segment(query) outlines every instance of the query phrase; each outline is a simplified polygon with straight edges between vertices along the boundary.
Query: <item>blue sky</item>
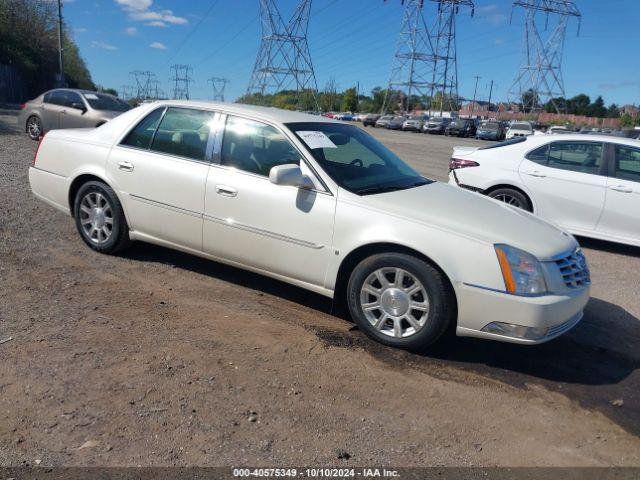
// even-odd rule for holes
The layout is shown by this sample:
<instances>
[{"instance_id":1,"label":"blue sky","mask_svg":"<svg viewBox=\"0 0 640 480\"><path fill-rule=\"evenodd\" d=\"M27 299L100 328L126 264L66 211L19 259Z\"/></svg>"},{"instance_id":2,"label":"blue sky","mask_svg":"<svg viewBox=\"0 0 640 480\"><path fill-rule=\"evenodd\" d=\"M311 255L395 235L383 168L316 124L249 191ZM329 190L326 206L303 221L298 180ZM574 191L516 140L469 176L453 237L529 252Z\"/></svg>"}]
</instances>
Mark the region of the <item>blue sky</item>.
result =
<instances>
[{"instance_id":1,"label":"blue sky","mask_svg":"<svg viewBox=\"0 0 640 480\"><path fill-rule=\"evenodd\" d=\"M96 83L119 90L120 86L134 83L129 73L136 69L154 71L164 91L169 91L170 64L181 63L192 64L194 83L191 88L191 97L206 99L210 94L206 79L215 76L228 78L227 100L232 100L245 93L260 41L257 0L65 0L63 12ZM313 0L308 39L319 88L333 76L341 90L359 83L362 92L387 83L403 11L397 0ZM580 36L576 36L577 22L570 23L566 40L563 67L566 94L570 96L583 92L594 98L601 94L607 104L640 103L640 0L575 0L583 15ZM524 25L523 11L515 10L511 18L511 0L476 0L476 12L473 18L465 11L460 12L457 22L459 92L463 96L472 98L476 74L481 77L478 83L478 99L487 99L490 80L495 80L493 100L505 100L522 58ZM279 0L281 11L286 15L294 9L296 0ZM426 17L434 13L434 4L428 1L425 12Z\"/></svg>"}]
</instances>

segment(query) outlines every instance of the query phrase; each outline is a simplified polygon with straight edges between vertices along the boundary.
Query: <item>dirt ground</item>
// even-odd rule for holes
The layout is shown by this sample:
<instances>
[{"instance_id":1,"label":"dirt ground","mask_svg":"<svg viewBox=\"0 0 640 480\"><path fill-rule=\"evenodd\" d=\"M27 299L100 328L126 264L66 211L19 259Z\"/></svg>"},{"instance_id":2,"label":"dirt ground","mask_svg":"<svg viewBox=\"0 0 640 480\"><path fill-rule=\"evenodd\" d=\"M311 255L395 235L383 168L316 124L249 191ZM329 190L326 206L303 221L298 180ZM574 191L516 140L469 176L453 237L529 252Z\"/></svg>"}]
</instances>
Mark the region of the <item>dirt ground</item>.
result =
<instances>
[{"instance_id":1,"label":"dirt ground","mask_svg":"<svg viewBox=\"0 0 640 480\"><path fill-rule=\"evenodd\" d=\"M0 111L0 343L0 408L0 465L202 466L365 465L420 466L424 465L543 466L640 465L640 320L640 249L583 240L593 272L593 296L582 324L561 339L534 348L467 339L447 339L423 356L395 350L371 342L349 322L332 314L329 300L288 285L191 256L140 243L118 257L98 255L83 245L71 219L36 200L29 191L27 173L36 144L16 130L13 112ZM399 132L374 131L375 135L414 165L435 178L444 179L451 146L464 141Z\"/></svg>"}]
</instances>

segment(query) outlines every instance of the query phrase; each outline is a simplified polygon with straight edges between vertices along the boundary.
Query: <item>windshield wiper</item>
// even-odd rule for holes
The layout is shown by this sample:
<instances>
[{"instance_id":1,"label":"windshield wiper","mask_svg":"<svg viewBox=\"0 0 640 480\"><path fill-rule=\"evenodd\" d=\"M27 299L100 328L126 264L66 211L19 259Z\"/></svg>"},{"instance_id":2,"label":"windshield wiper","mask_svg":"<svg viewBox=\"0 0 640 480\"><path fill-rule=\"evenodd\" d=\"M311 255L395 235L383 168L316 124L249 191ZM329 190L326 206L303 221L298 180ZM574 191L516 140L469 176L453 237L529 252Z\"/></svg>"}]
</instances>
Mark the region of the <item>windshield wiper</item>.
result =
<instances>
[{"instance_id":1,"label":"windshield wiper","mask_svg":"<svg viewBox=\"0 0 640 480\"><path fill-rule=\"evenodd\" d=\"M395 185L391 186L379 186L371 187L359 190L356 193L360 195L367 195L379 193L383 193L402 190L416 187L425 185L429 182L424 181L420 181L413 184L402 186Z\"/></svg>"}]
</instances>

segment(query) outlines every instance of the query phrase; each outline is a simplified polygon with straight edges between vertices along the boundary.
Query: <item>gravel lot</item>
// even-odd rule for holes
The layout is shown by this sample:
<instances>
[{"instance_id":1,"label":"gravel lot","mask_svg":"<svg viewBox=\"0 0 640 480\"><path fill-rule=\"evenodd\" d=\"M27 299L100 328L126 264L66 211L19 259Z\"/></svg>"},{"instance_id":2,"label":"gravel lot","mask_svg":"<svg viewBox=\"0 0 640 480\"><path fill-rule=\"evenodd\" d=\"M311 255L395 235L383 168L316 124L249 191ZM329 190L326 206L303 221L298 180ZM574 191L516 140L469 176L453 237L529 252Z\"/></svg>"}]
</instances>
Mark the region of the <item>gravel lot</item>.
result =
<instances>
[{"instance_id":1,"label":"gravel lot","mask_svg":"<svg viewBox=\"0 0 640 480\"><path fill-rule=\"evenodd\" d=\"M390 349L371 342L347 321L331 314L331 302L306 291L195 257L140 243L119 257L102 256L83 246L71 219L32 198L26 177L36 144L15 129L15 113L0 110L0 343L0 363L0 466L13 465L233 465L463 465L556 466L640 465L640 250L582 239L593 273L593 295L583 323L561 339L533 348L466 339L446 339L428 354L418 355ZM437 179L444 180L452 146L476 141L368 129L416 168Z\"/></svg>"}]
</instances>

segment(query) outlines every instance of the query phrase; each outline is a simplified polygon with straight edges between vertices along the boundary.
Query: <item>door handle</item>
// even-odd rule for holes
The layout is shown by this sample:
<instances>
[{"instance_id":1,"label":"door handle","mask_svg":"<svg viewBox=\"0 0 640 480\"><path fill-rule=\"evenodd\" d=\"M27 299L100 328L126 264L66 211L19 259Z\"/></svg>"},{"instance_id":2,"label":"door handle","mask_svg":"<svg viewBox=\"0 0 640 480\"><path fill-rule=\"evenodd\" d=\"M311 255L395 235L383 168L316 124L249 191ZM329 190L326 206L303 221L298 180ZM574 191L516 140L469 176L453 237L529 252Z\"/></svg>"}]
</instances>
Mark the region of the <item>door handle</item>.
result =
<instances>
[{"instance_id":1,"label":"door handle","mask_svg":"<svg viewBox=\"0 0 640 480\"><path fill-rule=\"evenodd\" d=\"M238 192L236 188L224 185L216 185L215 189L218 194L226 196L232 197L236 197Z\"/></svg>"},{"instance_id":2,"label":"door handle","mask_svg":"<svg viewBox=\"0 0 640 480\"><path fill-rule=\"evenodd\" d=\"M134 165L129 162L123 161L118 164L118 169L127 172L132 172L134 169Z\"/></svg>"},{"instance_id":3,"label":"door handle","mask_svg":"<svg viewBox=\"0 0 640 480\"><path fill-rule=\"evenodd\" d=\"M65 110L61 110L60 112L61 114L65 114L68 112Z\"/></svg>"},{"instance_id":4,"label":"door handle","mask_svg":"<svg viewBox=\"0 0 640 480\"><path fill-rule=\"evenodd\" d=\"M531 171L526 173L529 175L535 177L542 178L546 177L546 174L543 173L538 171Z\"/></svg>"},{"instance_id":5,"label":"door handle","mask_svg":"<svg viewBox=\"0 0 640 480\"><path fill-rule=\"evenodd\" d=\"M619 185L615 186L609 186L610 189L618 192L625 193L631 193L634 191L630 188L626 187L622 185Z\"/></svg>"}]
</instances>

